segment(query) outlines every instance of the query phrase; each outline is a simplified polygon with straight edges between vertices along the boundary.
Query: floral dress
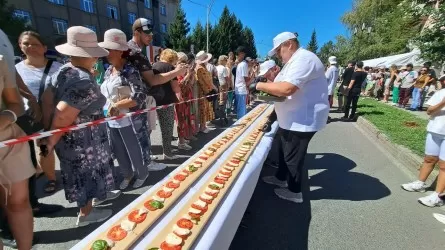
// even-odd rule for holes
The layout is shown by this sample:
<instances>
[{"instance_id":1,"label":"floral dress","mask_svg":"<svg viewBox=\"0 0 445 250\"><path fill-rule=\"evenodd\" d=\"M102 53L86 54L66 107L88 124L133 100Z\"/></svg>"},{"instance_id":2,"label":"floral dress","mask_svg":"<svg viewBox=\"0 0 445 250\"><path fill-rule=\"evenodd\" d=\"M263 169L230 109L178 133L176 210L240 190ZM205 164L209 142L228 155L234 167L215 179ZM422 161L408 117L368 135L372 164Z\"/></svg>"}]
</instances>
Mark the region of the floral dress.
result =
<instances>
[{"instance_id":1,"label":"floral dress","mask_svg":"<svg viewBox=\"0 0 445 250\"><path fill-rule=\"evenodd\" d=\"M132 62L128 61L124 66L124 68L118 73L121 78L121 86L127 86L131 88L131 94L130 98L138 104L130 109L129 107L129 112L133 112L147 108L147 85L143 82L139 71L136 67ZM149 154L150 152L150 144L148 132L148 118L146 113L131 116L131 122L142 151L143 165L146 166L150 165L151 159ZM105 79L111 78L112 67L111 65L105 73Z\"/></svg>"},{"instance_id":2,"label":"floral dress","mask_svg":"<svg viewBox=\"0 0 445 250\"><path fill-rule=\"evenodd\" d=\"M72 131L63 135L55 146L55 150L60 162L61 172L66 198L69 202L77 202L78 207L82 207L86 206L88 202L94 198L101 200L105 199L107 191L112 190L114 186L112 171L113 165L107 131L106 124L99 124L99 125ZM91 73L86 70L67 64L51 77L51 86L54 94L55 106L60 102L64 102L70 106L80 111L74 123L77 124L93 121L104 117L102 109L107 99L101 94L100 89Z\"/></svg>"},{"instance_id":3,"label":"floral dress","mask_svg":"<svg viewBox=\"0 0 445 250\"><path fill-rule=\"evenodd\" d=\"M198 96L199 98L203 97L212 90L212 86L213 84L212 79L212 75L206 68L202 66L198 66L196 76L197 74L198 92ZM200 124L205 124L206 122L214 120L215 118L212 105L207 99L203 98L198 101L199 109Z\"/></svg>"},{"instance_id":4,"label":"floral dress","mask_svg":"<svg viewBox=\"0 0 445 250\"><path fill-rule=\"evenodd\" d=\"M181 138L188 138L193 135L197 132L195 120L195 112L192 113L193 103L191 102L186 102L175 105L178 124L177 128L178 130L178 136ZM186 83L183 77L178 77L179 82L181 90L181 94L184 100L187 101L193 99L193 87L192 83L195 81L193 79L189 79ZM190 76L193 77L195 76Z\"/></svg>"}]
</instances>

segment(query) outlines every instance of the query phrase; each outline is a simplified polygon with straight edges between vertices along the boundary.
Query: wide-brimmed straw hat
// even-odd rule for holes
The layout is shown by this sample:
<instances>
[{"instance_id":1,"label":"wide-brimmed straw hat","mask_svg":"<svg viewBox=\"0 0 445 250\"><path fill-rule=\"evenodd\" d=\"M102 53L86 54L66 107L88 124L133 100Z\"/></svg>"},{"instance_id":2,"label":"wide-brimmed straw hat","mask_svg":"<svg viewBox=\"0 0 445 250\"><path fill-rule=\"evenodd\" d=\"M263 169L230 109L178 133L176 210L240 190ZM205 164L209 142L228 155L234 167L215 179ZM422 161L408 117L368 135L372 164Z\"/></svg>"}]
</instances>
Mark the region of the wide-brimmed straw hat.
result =
<instances>
[{"instance_id":1,"label":"wide-brimmed straw hat","mask_svg":"<svg viewBox=\"0 0 445 250\"><path fill-rule=\"evenodd\" d=\"M55 48L59 53L70 56L83 57L103 57L109 55L108 51L100 47L99 47L96 33L90 29L80 26L74 26L67 29L67 43L60 45L56 46Z\"/></svg>"},{"instance_id":2,"label":"wide-brimmed straw hat","mask_svg":"<svg viewBox=\"0 0 445 250\"><path fill-rule=\"evenodd\" d=\"M195 59L197 64L207 63L212 57L212 54L208 53L205 52L205 51L201 51L196 55L196 59Z\"/></svg>"},{"instance_id":3,"label":"wide-brimmed straw hat","mask_svg":"<svg viewBox=\"0 0 445 250\"><path fill-rule=\"evenodd\" d=\"M106 49L124 51L128 51L129 47L127 44L127 40L126 36L124 32L118 29L110 29L105 32L104 37L104 42L99 43L99 46Z\"/></svg>"}]
</instances>

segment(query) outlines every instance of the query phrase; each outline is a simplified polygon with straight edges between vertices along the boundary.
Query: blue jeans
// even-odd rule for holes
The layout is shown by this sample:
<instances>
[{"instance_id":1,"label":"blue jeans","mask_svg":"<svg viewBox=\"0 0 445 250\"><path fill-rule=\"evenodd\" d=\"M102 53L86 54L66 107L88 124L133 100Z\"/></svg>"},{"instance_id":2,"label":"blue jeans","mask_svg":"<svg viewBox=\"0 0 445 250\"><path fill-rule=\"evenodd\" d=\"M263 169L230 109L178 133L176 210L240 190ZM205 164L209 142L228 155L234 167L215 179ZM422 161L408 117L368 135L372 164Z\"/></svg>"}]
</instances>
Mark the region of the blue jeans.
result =
<instances>
[{"instance_id":1,"label":"blue jeans","mask_svg":"<svg viewBox=\"0 0 445 250\"><path fill-rule=\"evenodd\" d=\"M418 109L419 107L422 95L422 92L420 88L414 88L412 94L412 103L410 108L413 109Z\"/></svg>"},{"instance_id":2,"label":"blue jeans","mask_svg":"<svg viewBox=\"0 0 445 250\"><path fill-rule=\"evenodd\" d=\"M245 94L235 94L235 98L236 108L237 118L239 119L243 117L246 113L247 112L246 107L246 99L247 95Z\"/></svg>"}]
</instances>

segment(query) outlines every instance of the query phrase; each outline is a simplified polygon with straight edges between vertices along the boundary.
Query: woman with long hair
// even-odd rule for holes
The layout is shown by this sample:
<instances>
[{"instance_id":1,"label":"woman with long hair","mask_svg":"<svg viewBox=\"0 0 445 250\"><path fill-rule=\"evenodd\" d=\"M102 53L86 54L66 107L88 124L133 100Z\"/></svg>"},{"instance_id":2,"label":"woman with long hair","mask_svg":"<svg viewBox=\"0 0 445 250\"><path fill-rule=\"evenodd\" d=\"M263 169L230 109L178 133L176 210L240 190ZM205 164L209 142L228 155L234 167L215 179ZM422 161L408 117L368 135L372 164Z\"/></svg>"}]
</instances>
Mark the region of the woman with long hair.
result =
<instances>
[{"instance_id":1,"label":"woman with long hair","mask_svg":"<svg viewBox=\"0 0 445 250\"><path fill-rule=\"evenodd\" d=\"M111 65L104 74L104 81L101 86L101 92L108 99L107 111L110 116L146 109L147 103L147 91L146 86L142 81L140 73L134 65L128 61L129 51L125 33L117 29L110 29L105 32L104 37L104 42L100 43L99 46L108 50L109 54L107 58ZM121 190L126 189L132 180L135 179L133 188L138 188L142 186L149 175L148 166L150 162L149 158L147 114L141 114L130 117L108 122L108 127L112 151L119 164L123 179L119 187Z\"/></svg>"},{"instance_id":2,"label":"woman with long hair","mask_svg":"<svg viewBox=\"0 0 445 250\"><path fill-rule=\"evenodd\" d=\"M104 201L117 198L121 192L111 192L114 188L112 169L114 167L107 132L106 124L98 124L98 125L51 136L46 142L47 151L51 152L54 148L60 161L61 174L66 198L69 202L76 202L79 209L76 226L85 226L92 223L102 222L112 215L112 209L98 209L93 207ZM81 26L72 26L67 31L68 43L56 46L56 50L60 53L71 57L71 62L62 66L59 71L52 76L51 83L44 92L42 99L44 107L55 107L49 111L49 108L44 110L44 122L46 129L50 130L63 128L69 126L93 121L104 118L103 109L107 99L101 94L100 88L91 72L98 58L110 54L98 45L96 32Z\"/></svg>"},{"instance_id":3,"label":"woman with long hair","mask_svg":"<svg viewBox=\"0 0 445 250\"><path fill-rule=\"evenodd\" d=\"M47 59L45 55L47 48L45 43L38 33L31 31L24 31L19 37L19 47L26 57L26 59L22 61L15 66L18 73L29 90L32 94L25 103L25 113L41 114L41 110L40 103L46 81L53 74L62 66L60 63ZM45 157L39 153L38 162L48 180L44 190L47 193L52 193L56 191L55 157L54 152ZM37 165L36 154L33 141L30 141L30 144L33 162ZM38 132L30 128L22 128L28 134L32 134ZM34 118L35 123L41 123L41 116Z\"/></svg>"}]
</instances>

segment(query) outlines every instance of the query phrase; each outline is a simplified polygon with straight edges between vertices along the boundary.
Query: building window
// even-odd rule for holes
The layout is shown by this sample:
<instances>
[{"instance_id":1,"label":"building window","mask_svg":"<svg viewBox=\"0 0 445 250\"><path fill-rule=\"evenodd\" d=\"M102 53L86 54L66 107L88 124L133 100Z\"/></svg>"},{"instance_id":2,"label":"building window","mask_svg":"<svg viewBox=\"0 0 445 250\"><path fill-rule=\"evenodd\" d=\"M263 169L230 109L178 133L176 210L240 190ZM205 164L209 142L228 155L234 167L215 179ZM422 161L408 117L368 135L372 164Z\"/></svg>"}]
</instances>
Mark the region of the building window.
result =
<instances>
[{"instance_id":1,"label":"building window","mask_svg":"<svg viewBox=\"0 0 445 250\"><path fill-rule=\"evenodd\" d=\"M160 28L162 33L167 33L167 25L164 23L162 23Z\"/></svg>"},{"instance_id":2,"label":"building window","mask_svg":"<svg viewBox=\"0 0 445 250\"><path fill-rule=\"evenodd\" d=\"M53 26L55 33L62 35L65 35L68 28L68 22L66 20L54 18L52 19L53 25Z\"/></svg>"},{"instance_id":3,"label":"building window","mask_svg":"<svg viewBox=\"0 0 445 250\"><path fill-rule=\"evenodd\" d=\"M84 26L94 31L95 32L97 32L96 26L90 25L86 25Z\"/></svg>"},{"instance_id":4,"label":"building window","mask_svg":"<svg viewBox=\"0 0 445 250\"><path fill-rule=\"evenodd\" d=\"M167 16L166 15L166 5L164 4L160 4L160 11L161 15Z\"/></svg>"},{"instance_id":5,"label":"building window","mask_svg":"<svg viewBox=\"0 0 445 250\"><path fill-rule=\"evenodd\" d=\"M60 5L64 5L64 0L48 0L49 2Z\"/></svg>"},{"instance_id":6,"label":"building window","mask_svg":"<svg viewBox=\"0 0 445 250\"><path fill-rule=\"evenodd\" d=\"M135 13L129 12L128 15L128 21L131 25L132 24L134 23L136 19L136 15Z\"/></svg>"},{"instance_id":7,"label":"building window","mask_svg":"<svg viewBox=\"0 0 445 250\"><path fill-rule=\"evenodd\" d=\"M95 0L81 0L81 9L86 12L93 13L94 13L94 3L93 1Z\"/></svg>"},{"instance_id":8,"label":"building window","mask_svg":"<svg viewBox=\"0 0 445 250\"><path fill-rule=\"evenodd\" d=\"M13 15L14 17L18 19L22 19L25 23L25 25L30 26L31 26L31 17L30 12L25 11L21 10L14 10Z\"/></svg>"},{"instance_id":9,"label":"building window","mask_svg":"<svg viewBox=\"0 0 445 250\"><path fill-rule=\"evenodd\" d=\"M144 6L147 8L151 8L151 0L144 0Z\"/></svg>"},{"instance_id":10,"label":"building window","mask_svg":"<svg viewBox=\"0 0 445 250\"><path fill-rule=\"evenodd\" d=\"M119 19L118 16L118 12L116 7L112 5L108 4L107 7L107 16L110 18L117 20Z\"/></svg>"},{"instance_id":11,"label":"building window","mask_svg":"<svg viewBox=\"0 0 445 250\"><path fill-rule=\"evenodd\" d=\"M130 2L136 2L136 0L127 0Z\"/></svg>"}]
</instances>

